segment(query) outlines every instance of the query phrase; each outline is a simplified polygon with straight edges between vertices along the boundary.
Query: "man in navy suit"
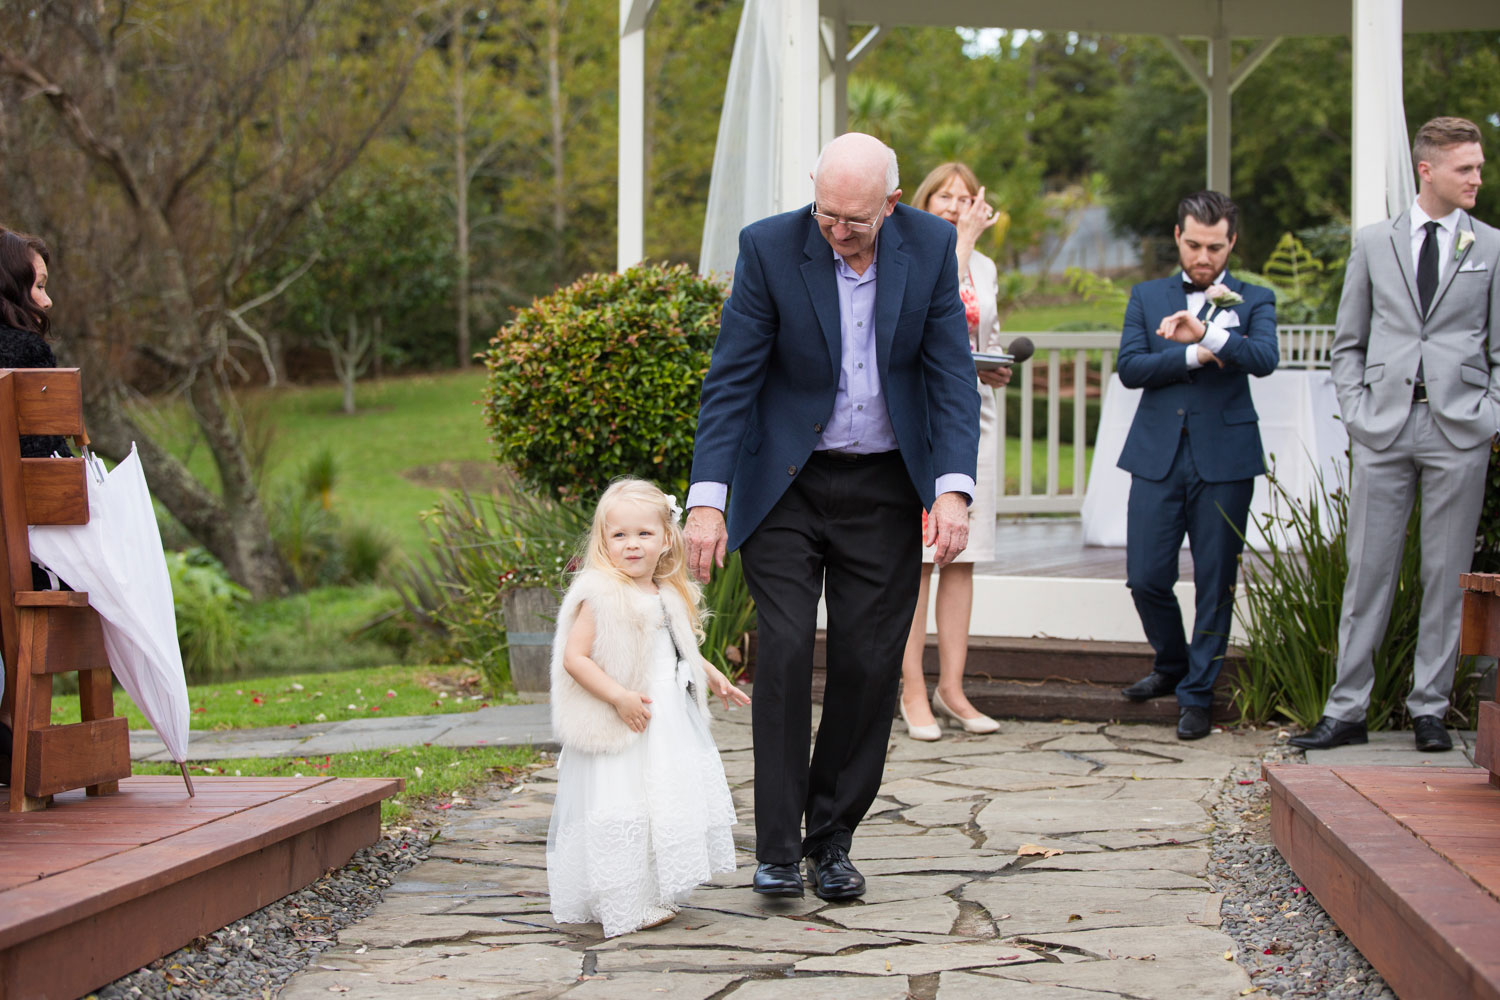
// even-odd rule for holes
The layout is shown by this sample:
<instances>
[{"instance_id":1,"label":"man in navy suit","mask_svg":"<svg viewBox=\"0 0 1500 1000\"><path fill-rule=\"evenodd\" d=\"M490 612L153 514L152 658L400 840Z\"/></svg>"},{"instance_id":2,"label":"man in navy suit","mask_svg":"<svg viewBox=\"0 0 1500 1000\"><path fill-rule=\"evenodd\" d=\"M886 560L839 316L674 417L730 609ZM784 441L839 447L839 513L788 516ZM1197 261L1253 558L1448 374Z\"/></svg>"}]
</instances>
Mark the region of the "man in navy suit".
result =
<instances>
[{"instance_id":1,"label":"man in navy suit","mask_svg":"<svg viewBox=\"0 0 1500 1000\"><path fill-rule=\"evenodd\" d=\"M759 641L752 712L755 757L756 893L802 896L801 860L821 899L851 899L864 893L864 879L849 860L852 835L878 791L898 690L902 653L919 585L923 508L930 509L926 538L943 566L965 548L977 457L979 414L963 304L959 295L953 225L901 204L895 154L875 138L851 132L830 142L814 168L814 204L743 228L733 284L702 393L686 528L689 568L702 581L728 550L739 548L748 587L757 604ZM827 658L823 716L809 766L813 654L820 592L827 605Z\"/></svg>"},{"instance_id":2,"label":"man in navy suit","mask_svg":"<svg viewBox=\"0 0 1500 1000\"><path fill-rule=\"evenodd\" d=\"M1181 200L1174 234L1182 271L1133 287L1125 317L1117 366L1122 385L1145 390L1117 465L1132 474L1127 519L1127 583L1155 657L1152 673L1122 691L1127 698L1139 701L1175 693L1179 704L1178 738L1197 739L1209 734L1213 690L1228 642L1234 588L1255 478L1266 470L1248 376L1267 376L1278 364L1274 296L1269 290L1239 281L1224 270L1237 236L1237 207L1219 192L1202 191ZM1172 589L1178 580L1178 555L1186 533L1194 565L1195 617L1191 643L1184 632L1180 607Z\"/></svg>"}]
</instances>

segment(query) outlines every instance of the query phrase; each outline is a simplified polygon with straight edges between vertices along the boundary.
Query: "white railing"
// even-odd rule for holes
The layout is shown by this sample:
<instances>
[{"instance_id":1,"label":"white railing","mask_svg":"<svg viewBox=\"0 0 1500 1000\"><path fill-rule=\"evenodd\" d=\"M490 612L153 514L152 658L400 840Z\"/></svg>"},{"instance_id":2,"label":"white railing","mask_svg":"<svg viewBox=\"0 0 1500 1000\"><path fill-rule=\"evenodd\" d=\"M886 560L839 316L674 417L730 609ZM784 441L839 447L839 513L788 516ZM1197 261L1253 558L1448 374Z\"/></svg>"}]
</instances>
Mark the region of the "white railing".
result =
<instances>
[{"instance_id":1,"label":"white railing","mask_svg":"<svg viewBox=\"0 0 1500 1000\"><path fill-rule=\"evenodd\" d=\"M1076 513L1081 510L1087 476L1088 447L1093 442L1087 438L1089 385L1092 381L1100 398L1109 387L1120 336L1117 331L1063 332L1005 332L1006 342L1025 335L1035 344L1035 356L1020 368L1009 389L996 391L997 427L997 514ZM1035 367L1046 365L1045 411L1046 415L1045 466L1038 484L1032 446L1020 447L1015 491L1008 488L1006 392L1020 394L1020 441L1025 445L1035 441ZM1333 334L1332 325L1279 326L1280 367L1304 369L1326 368ZM1072 398L1072 488L1065 493L1060 484L1061 416L1065 395Z\"/></svg>"}]
</instances>

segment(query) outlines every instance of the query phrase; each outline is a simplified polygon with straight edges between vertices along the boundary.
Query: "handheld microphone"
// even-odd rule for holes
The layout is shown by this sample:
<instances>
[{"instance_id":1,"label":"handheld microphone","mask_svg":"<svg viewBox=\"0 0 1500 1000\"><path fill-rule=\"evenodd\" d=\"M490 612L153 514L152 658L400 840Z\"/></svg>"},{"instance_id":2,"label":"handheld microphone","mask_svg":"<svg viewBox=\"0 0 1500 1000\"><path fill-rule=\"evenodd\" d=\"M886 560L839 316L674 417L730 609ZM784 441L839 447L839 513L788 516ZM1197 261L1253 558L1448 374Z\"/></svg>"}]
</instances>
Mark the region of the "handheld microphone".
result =
<instances>
[{"instance_id":1,"label":"handheld microphone","mask_svg":"<svg viewBox=\"0 0 1500 1000\"><path fill-rule=\"evenodd\" d=\"M1019 364L1028 360L1035 352L1035 346L1030 338L1024 336L1020 336L1011 341L1006 352L1013 357L1013 364Z\"/></svg>"}]
</instances>

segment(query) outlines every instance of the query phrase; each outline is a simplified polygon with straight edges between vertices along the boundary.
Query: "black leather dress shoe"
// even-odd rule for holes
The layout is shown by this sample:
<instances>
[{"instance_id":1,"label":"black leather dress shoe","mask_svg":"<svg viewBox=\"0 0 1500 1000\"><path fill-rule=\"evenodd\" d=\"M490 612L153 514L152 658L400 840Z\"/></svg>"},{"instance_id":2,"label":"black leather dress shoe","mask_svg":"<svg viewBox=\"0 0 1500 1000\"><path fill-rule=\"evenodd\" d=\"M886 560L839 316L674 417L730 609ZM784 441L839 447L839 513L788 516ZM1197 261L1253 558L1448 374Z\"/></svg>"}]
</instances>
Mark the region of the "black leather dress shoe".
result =
<instances>
[{"instance_id":1,"label":"black leather dress shoe","mask_svg":"<svg viewBox=\"0 0 1500 1000\"><path fill-rule=\"evenodd\" d=\"M1421 752L1439 752L1451 750L1453 745L1451 737L1439 716L1418 716L1413 719L1416 749Z\"/></svg>"},{"instance_id":2,"label":"black leather dress shoe","mask_svg":"<svg viewBox=\"0 0 1500 1000\"><path fill-rule=\"evenodd\" d=\"M1170 677L1157 671L1153 671L1144 678L1122 689L1122 694L1130 700L1139 702L1174 694L1180 679Z\"/></svg>"},{"instance_id":3,"label":"black leather dress shoe","mask_svg":"<svg viewBox=\"0 0 1500 1000\"><path fill-rule=\"evenodd\" d=\"M1365 744L1368 740L1365 722L1347 722L1324 716L1314 728L1289 740L1289 744L1305 749L1328 749L1347 744Z\"/></svg>"},{"instance_id":4,"label":"black leather dress shoe","mask_svg":"<svg viewBox=\"0 0 1500 1000\"><path fill-rule=\"evenodd\" d=\"M781 864L763 863L758 866L753 879L753 890L758 894L781 897L801 897L805 894L798 864Z\"/></svg>"},{"instance_id":5,"label":"black leather dress shoe","mask_svg":"<svg viewBox=\"0 0 1500 1000\"><path fill-rule=\"evenodd\" d=\"M1182 706L1180 710L1176 733L1178 740L1191 740L1200 739L1210 734L1212 727L1209 708L1196 706Z\"/></svg>"},{"instance_id":6,"label":"black leather dress shoe","mask_svg":"<svg viewBox=\"0 0 1500 1000\"><path fill-rule=\"evenodd\" d=\"M833 901L852 899L863 895L865 888L865 880L850 861L847 850L838 844L828 843L815 848L808 856L808 877L812 881L815 894L821 899Z\"/></svg>"}]
</instances>

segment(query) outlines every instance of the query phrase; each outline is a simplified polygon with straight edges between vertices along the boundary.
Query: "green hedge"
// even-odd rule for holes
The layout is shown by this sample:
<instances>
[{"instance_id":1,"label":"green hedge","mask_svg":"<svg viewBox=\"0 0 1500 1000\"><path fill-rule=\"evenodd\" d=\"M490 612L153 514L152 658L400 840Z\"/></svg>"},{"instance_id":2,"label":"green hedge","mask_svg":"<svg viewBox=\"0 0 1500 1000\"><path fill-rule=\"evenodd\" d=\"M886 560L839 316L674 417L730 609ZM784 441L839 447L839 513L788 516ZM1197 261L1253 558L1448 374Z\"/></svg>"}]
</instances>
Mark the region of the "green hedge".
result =
<instances>
[{"instance_id":1,"label":"green hedge","mask_svg":"<svg viewBox=\"0 0 1500 1000\"><path fill-rule=\"evenodd\" d=\"M684 492L690 475L700 387L707 371L725 295L724 287L681 266L642 264L618 274L590 274L521 310L495 337L485 355L489 378L483 403L495 454L537 492L565 502L592 501L616 477L629 474L657 482L664 490Z\"/></svg>"}]
</instances>

